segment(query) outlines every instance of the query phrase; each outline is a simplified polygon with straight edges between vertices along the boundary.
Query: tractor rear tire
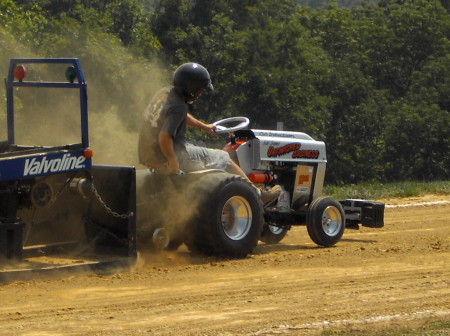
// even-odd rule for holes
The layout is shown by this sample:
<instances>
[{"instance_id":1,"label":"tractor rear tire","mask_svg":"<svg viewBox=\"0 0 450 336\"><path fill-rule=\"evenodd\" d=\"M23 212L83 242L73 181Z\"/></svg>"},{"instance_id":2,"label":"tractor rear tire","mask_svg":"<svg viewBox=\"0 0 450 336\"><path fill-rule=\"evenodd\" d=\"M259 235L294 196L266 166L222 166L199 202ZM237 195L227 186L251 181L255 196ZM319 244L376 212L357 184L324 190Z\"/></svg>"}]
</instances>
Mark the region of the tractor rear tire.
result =
<instances>
[{"instance_id":1,"label":"tractor rear tire","mask_svg":"<svg viewBox=\"0 0 450 336\"><path fill-rule=\"evenodd\" d=\"M238 258L246 257L256 246L261 236L263 221L263 210L261 200L251 184L240 176L224 173L220 173L212 175L212 180L216 187L209 191L200 208L202 213L187 227L190 232L185 242L190 250L210 255ZM204 183L208 183L208 176Z\"/></svg>"},{"instance_id":2,"label":"tractor rear tire","mask_svg":"<svg viewBox=\"0 0 450 336\"><path fill-rule=\"evenodd\" d=\"M306 224L308 233L313 242L324 247L329 247L335 245L341 239L345 229L345 222L344 211L341 204L337 201L330 197L319 197L312 202L308 209L306 219Z\"/></svg>"}]
</instances>

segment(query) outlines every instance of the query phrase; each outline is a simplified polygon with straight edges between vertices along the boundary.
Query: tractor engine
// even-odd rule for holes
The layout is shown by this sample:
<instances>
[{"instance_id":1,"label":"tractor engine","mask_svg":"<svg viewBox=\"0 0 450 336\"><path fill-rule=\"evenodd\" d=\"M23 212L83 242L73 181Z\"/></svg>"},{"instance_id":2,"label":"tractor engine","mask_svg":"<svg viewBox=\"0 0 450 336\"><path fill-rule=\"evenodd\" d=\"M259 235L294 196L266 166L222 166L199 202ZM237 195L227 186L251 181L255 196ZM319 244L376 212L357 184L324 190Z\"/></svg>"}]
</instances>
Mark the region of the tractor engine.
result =
<instances>
[{"instance_id":1,"label":"tractor engine","mask_svg":"<svg viewBox=\"0 0 450 336\"><path fill-rule=\"evenodd\" d=\"M232 158L243 170L254 184L264 187L270 187L276 184L282 186L284 206L280 207L280 211L288 212L292 209L299 212L306 211L305 205L322 194L326 165L326 150L324 142L315 140L307 134L300 132L293 132L262 130L241 130L236 132L225 148Z\"/></svg>"}]
</instances>

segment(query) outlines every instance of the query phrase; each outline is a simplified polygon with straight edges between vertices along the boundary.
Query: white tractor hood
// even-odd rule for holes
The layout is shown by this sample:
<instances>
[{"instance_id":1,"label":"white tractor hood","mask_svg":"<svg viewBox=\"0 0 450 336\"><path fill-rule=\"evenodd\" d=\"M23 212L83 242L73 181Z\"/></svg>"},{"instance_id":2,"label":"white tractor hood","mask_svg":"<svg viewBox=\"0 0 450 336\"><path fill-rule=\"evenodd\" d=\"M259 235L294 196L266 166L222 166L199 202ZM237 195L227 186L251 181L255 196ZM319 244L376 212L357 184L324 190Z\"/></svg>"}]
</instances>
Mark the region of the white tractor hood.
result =
<instances>
[{"instance_id":1,"label":"white tractor hood","mask_svg":"<svg viewBox=\"0 0 450 336\"><path fill-rule=\"evenodd\" d=\"M261 130L251 129L256 138L252 142L252 146L255 146L259 148L253 148L253 152L259 152L259 159L263 161L274 161L297 162L326 162L326 147L324 141L317 141L307 134L302 132L278 131Z\"/></svg>"}]
</instances>

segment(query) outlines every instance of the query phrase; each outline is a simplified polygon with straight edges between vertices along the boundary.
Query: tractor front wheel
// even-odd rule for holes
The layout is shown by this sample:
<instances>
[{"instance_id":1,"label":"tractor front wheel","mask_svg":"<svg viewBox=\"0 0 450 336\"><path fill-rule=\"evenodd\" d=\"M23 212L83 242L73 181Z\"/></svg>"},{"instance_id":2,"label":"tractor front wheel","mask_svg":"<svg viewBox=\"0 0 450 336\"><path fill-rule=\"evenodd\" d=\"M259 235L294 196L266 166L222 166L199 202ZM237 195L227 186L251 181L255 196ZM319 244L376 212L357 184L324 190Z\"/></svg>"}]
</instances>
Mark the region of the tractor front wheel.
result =
<instances>
[{"instance_id":1,"label":"tractor front wheel","mask_svg":"<svg viewBox=\"0 0 450 336\"><path fill-rule=\"evenodd\" d=\"M339 202L330 197L319 197L312 202L307 211L306 224L308 233L310 237L316 244L327 247L335 245L342 237L345 227L345 223L344 210Z\"/></svg>"}]
</instances>

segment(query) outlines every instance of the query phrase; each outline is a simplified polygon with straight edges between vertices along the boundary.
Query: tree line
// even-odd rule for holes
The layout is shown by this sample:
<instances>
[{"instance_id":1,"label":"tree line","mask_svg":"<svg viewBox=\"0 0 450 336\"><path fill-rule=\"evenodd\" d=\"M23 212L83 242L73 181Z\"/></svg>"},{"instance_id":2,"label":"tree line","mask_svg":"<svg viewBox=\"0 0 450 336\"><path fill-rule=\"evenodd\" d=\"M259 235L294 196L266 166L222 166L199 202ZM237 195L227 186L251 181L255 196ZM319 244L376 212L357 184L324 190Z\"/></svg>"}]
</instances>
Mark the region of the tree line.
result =
<instances>
[{"instance_id":1,"label":"tree line","mask_svg":"<svg viewBox=\"0 0 450 336\"><path fill-rule=\"evenodd\" d=\"M199 118L208 121L239 115L250 117L253 128L273 129L277 121L283 122L286 130L303 131L326 143L328 156L327 181L332 184L357 183L363 181L433 180L449 178L450 148L450 20L448 0L382 0L344 9L335 2L329 2L322 8L307 7L294 0L92 0L0 0L0 71L5 74L9 58L30 56L49 57L81 57L90 81L98 89L90 94L91 112L102 113L106 103L117 111L129 129L137 129L141 114L157 85L147 85L153 78L170 84L170 73L180 64L187 61L197 61L209 69L216 92L199 100L195 112Z\"/></svg>"}]
</instances>

